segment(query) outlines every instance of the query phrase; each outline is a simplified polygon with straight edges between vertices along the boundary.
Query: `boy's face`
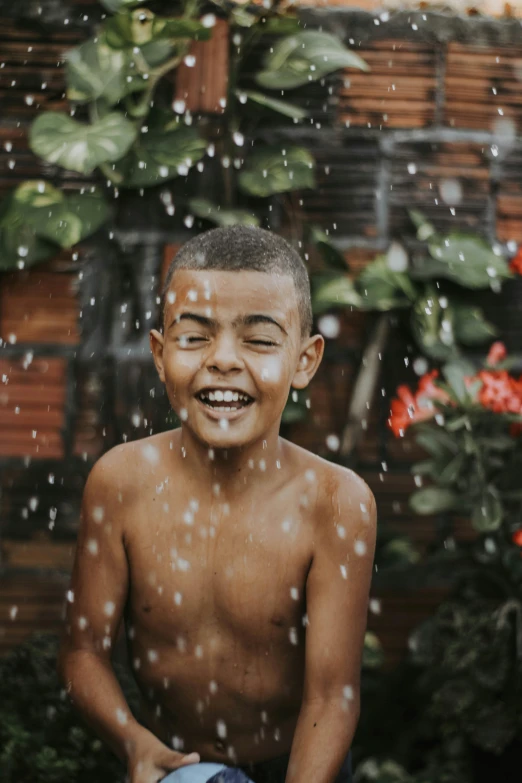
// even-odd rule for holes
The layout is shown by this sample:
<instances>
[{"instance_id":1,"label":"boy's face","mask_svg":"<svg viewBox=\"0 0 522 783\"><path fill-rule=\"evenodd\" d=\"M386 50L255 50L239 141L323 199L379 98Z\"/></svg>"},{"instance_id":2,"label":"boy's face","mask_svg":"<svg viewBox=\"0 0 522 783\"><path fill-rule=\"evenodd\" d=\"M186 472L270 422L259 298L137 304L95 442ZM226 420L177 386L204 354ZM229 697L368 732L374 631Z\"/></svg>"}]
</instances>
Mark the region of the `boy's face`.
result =
<instances>
[{"instance_id":1,"label":"boy's face","mask_svg":"<svg viewBox=\"0 0 522 783\"><path fill-rule=\"evenodd\" d=\"M154 328L149 335L155 363L173 409L195 436L210 447L229 448L244 446L266 437L279 423L291 387L304 388L314 375L322 356L324 341L320 335L302 339L296 292L292 277L253 271L216 271L179 269L175 272L166 301L163 336Z\"/></svg>"}]
</instances>

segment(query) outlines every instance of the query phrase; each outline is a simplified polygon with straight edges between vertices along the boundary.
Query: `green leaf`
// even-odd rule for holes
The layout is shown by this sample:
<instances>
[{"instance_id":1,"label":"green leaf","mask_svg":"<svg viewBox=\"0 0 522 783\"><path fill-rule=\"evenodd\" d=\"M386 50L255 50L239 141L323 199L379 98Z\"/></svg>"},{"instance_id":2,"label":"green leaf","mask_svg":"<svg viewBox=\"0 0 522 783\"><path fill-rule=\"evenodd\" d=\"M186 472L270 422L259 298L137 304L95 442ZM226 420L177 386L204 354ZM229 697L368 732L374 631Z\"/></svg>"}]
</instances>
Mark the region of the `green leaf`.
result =
<instances>
[{"instance_id":1,"label":"green leaf","mask_svg":"<svg viewBox=\"0 0 522 783\"><path fill-rule=\"evenodd\" d=\"M128 150L136 137L136 127L119 112L112 112L94 124L88 125L76 121L64 113L56 112L45 112L37 117L31 126L29 138L32 151L47 161L84 174L89 174L101 163L115 161L122 157Z\"/></svg>"},{"instance_id":2,"label":"green leaf","mask_svg":"<svg viewBox=\"0 0 522 783\"><path fill-rule=\"evenodd\" d=\"M112 13L115 13L125 8L128 8L134 6L139 5L142 0L100 0L101 4L108 10Z\"/></svg>"},{"instance_id":3,"label":"green leaf","mask_svg":"<svg viewBox=\"0 0 522 783\"><path fill-rule=\"evenodd\" d=\"M472 523L474 528L478 531L484 533L496 530L500 527L503 517L503 508L496 489L492 486L488 486L483 493L481 499L474 507L472 513Z\"/></svg>"},{"instance_id":4,"label":"green leaf","mask_svg":"<svg viewBox=\"0 0 522 783\"><path fill-rule=\"evenodd\" d=\"M415 438L418 445L425 450L436 459L446 459L448 455L458 453L459 449L459 444L457 439L446 431L444 428L432 423L420 423L414 425Z\"/></svg>"},{"instance_id":5,"label":"green leaf","mask_svg":"<svg viewBox=\"0 0 522 783\"><path fill-rule=\"evenodd\" d=\"M52 206L33 214L31 217L30 224L37 236L55 243L63 248L70 248L81 240L82 236L82 224L78 216L68 210L66 205Z\"/></svg>"},{"instance_id":6,"label":"green leaf","mask_svg":"<svg viewBox=\"0 0 522 783\"><path fill-rule=\"evenodd\" d=\"M411 329L417 343L421 349L428 357L438 360L447 360L458 355L458 349L456 344L453 323L453 310L450 304L444 310L440 305L439 296L433 291L427 289L426 293L418 298L412 310L410 320Z\"/></svg>"},{"instance_id":7,"label":"green leaf","mask_svg":"<svg viewBox=\"0 0 522 783\"><path fill-rule=\"evenodd\" d=\"M69 212L77 216L81 224L80 241L94 233L109 219L111 212L110 207L100 191L94 190L95 191L81 194L73 194L67 197L67 207Z\"/></svg>"},{"instance_id":8,"label":"green leaf","mask_svg":"<svg viewBox=\"0 0 522 783\"><path fill-rule=\"evenodd\" d=\"M270 35L290 35L298 33L301 29L301 24L298 17L284 14L286 16L275 16L268 19L260 25L261 32Z\"/></svg>"},{"instance_id":9,"label":"green leaf","mask_svg":"<svg viewBox=\"0 0 522 783\"><path fill-rule=\"evenodd\" d=\"M307 149L295 146L288 146L284 148L277 146L266 146L257 149L248 156L244 169L239 174L239 186L243 191L256 196L265 197L277 193L315 187L315 182L314 172L315 162L313 157Z\"/></svg>"},{"instance_id":10,"label":"green leaf","mask_svg":"<svg viewBox=\"0 0 522 783\"><path fill-rule=\"evenodd\" d=\"M97 192L82 195L78 194L66 196L51 185L42 181L34 180L20 184L9 199L7 207L3 212L0 222L0 242L1 268L19 268L22 263L24 267L46 260L56 254L59 247L69 248L96 230L108 217L109 209L102 195Z\"/></svg>"},{"instance_id":11,"label":"green leaf","mask_svg":"<svg viewBox=\"0 0 522 783\"><path fill-rule=\"evenodd\" d=\"M443 468L435 478L438 483L443 486L447 486L455 483L460 476L462 470L467 463L467 459L465 454L459 453Z\"/></svg>"},{"instance_id":12,"label":"green leaf","mask_svg":"<svg viewBox=\"0 0 522 783\"><path fill-rule=\"evenodd\" d=\"M140 135L138 142L132 150L130 154L116 164L116 170L124 179L122 185L128 187L151 186L187 173L189 169L201 159L206 152L207 142L200 137L196 129L177 123L170 131L156 130L151 130L147 133Z\"/></svg>"},{"instance_id":13,"label":"green leaf","mask_svg":"<svg viewBox=\"0 0 522 783\"><path fill-rule=\"evenodd\" d=\"M469 305L454 303L453 307L454 311L454 330L458 341L466 345L471 345L481 344L496 336L498 332L495 326L485 320L482 310L480 308Z\"/></svg>"},{"instance_id":14,"label":"green leaf","mask_svg":"<svg viewBox=\"0 0 522 783\"><path fill-rule=\"evenodd\" d=\"M251 100L263 106L293 119L302 120L308 115L308 112L300 107L281 100L272 98L260 92L249 90L236 90L235 93L238 98L245 95Z\"/></svg>"},{"instance_id":15,"label":"green leaf","mask_svg":"<svg viewBox=\"0 0 522 783\"><path fill-rule=\"evenodd\" d=\"M264 70L256 74L255 80L262 87L270 89L285 89L299 87L311 81L316 81L338 69L351 67L366 71L371 70L363 59L352 51L346 48L337 36L316 30L296 33L278 41L264 58Z\"/></svg>"},{"instance_id":16,"label":"green leaf","mask_svg":"<svg viewBox=\"0 0 522 783\"><path fill-rule=\"evenodd\" d=\"M342 271L346 273L348 266L347 262L343 255L335 246L331 241L328 235L318 226L312 225L308 231L308 240L315 245L328 268Z\"/></svg>"},{"instance_id":17,"label":"green leaf","mask_svg":"<svg viewBox=\"0 0 522 783\"><path fill-rule=\"evenodd\" d=\"M126 79L130 58L127 52L116 50L107 45L104 35L100 35L97 39L90 39L83 44L69 51L66 56L67 98L71 101L82 103L96 100L102 97L107 104L111 106L115 104L130 91Z\"/></svg>"},{"instance_id":18,"label":"green leaf","mask_svg":"<svg viewBox=\"0 0 522 783\"><path fill-rule=\"evenodd\" d=\"M443 368L443 374L455 396L458 401L464 404L469 402L469 396L465 382L465 376L473 374L469 372L469 365L454 361L446 364Z\"/></svg>"},{"instance_id":19,"label":"green leaf","mask_svg":"<svg viewBox=\"0 0 522 783\"><path fill-rule=\"evenodd\" d=\"M13 206L23 209L33 208L38 210L45 207L49 207L64 203L65 198L63 193L49 183L43 180L29 180L20 184L13 193Z\"/></svg>"},{"instance_id":20,"label":"green leaf","mask_svg":"<svg viewBox=\"0 0 522 783\"><path fill-rule=\"evenodd\" d=\"M359 308L361 304L360 296L355 289L351 280L347 275L344 275L333 278L329 277L323 282L321 282L314 287L312 298L313 313L318 314L335 307L351 306Z\"/></svg>"},{"instance_id":21,"label":"green leaf","mask_svg":"<svg viewBox=\"0 0 522 783\"><path fill-rule=\"evenodd\" d=\"M429 251L433 260L426 264L431 273L431 278L442 277L450 279L464 286L474 289L486 288L490 286L492 280L508 278L512 276L505 258L496 255L488 244L477 236L454 233L445 238L438 238L428 244Z\"/></svg>"},{"instance_id":22,"label":"green leaf","mask_svg":"<svg viewBox=\"0 0 522 783\"><path fill-rule=\"evenodd\" d=\"M393 271L389 268L387 256L383 255L375 259L365 267L357 279L357 289L360 293L363 306L369 309L376 309L382 311L408 306L417 297L417 292L406 273Z\"/></svg>"},{"instance_id":23,"label":"green leaf","mask_svg":"<svg viewBox=\"0 0 522 783\"><path fill-rule=\"evenodd\" d=\"M426 219L422 213L417 210L411 209L408 213L417 230L417 238L420 240L425 241L436 233L432 224Z\"/></svg>"},{"instance_id":24,"label":"green leaf","mask_svg":"<svg viewBox=\"0 0 522 783\"><path fill-rule=\"evenodd\" d=\"M232 23L237 26L245 28L249 28L253 26L257 21L257 17L255 15L248 12L247 9L240 7L236 7L232 9L231 18Z\"/></svg>"},{"instance_id":25,"label":"green leaf","mask_svg":"<svg viewBox=\"0 0 522 783\"><path fill-rule=\"evenodd\" d=\"M410 497L409 503L411 507L416 513L423 514L429 514L440 513L454 509L458 507L460 502L460 498L458 494L449 489L436 487L428 487L415 491Z\"/></svg>"},{"instance_id":26,"label":"green leaf","mask_svg":"<svg viewBox=\"0 0 522 783\"><path fill-rule=\"evenodd\" d=\"M26 268L51 258L56 254L58 249L57 245L41 238L36 235L33 229L22 220L21 216L9 216L9 220L3 220L0 226L0 270L7 270L20 268L20 263Z\"/></svg>"},{"instance_id":27,"label":"green leaf","mask_svg":"<svg viewBox=\"0 0 522 783\"><path fill-rule=\"evenodd\" d=\"M376 634L370 631L366 631L364 639L364 643L362 663L362 667L366 669L373 669L380 668L384 660L384 653L382 645Z\"/></svg>"},{"instance_id":28,"label":"green leaf","mask_svg":"<svg viewBox=\"0 0 522 783\"><path fill-rule=\"evenodd\" d=\"M216 205L205 199L191 199L188 203L192 212L199 217L210 221L215 224L220 226L243 225L250 225L259 226L260 222L259 218L246 210L236 209L224 209Z\"/></svg>"},{"instance_id":29,"label":"green leaf","mask_svg":"<svg viewBox=\"0 0 522 783\"><path fill-rule=\"evenodd\" d=\"M141 47L161 39L176 40L189 40L193 39L204 40L210 38L212 32L196 19L184 18L165 18L157 16L145 7L133 10L121 12L105 22L104 33L108 44L115 49L129 48L136 46Z\"/></svg>"}]
</instances>

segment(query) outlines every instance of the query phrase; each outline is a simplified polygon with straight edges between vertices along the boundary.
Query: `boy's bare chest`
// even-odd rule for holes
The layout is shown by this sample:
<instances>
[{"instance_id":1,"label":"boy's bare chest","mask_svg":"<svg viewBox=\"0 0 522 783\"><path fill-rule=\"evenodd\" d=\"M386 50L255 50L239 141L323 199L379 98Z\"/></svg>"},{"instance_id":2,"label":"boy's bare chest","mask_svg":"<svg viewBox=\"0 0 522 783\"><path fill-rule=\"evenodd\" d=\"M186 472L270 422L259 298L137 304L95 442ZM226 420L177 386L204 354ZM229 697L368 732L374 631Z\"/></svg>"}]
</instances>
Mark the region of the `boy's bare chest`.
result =
<instances>
[{"instance_id":1,"label":"boy's bare chest","mask_svg":"<svg viewBox=\"0 0 522 783\"><path fill-rule=\"evenodd\" d=\"M301 637L303 630L302 618L305 611L305 585L313 549L313 535L309 512L296 502L291 504L279 498L240 503L234 508L219 502L202 503L194 498L175 499L165 494L160 502L142 503L134 512L127 543L130 572L130 604L134 621L142 630L163 638L166 643L186 644L204 634L207 639L211 629L254 646L269 637L294 638Z\"/></svg>"}]
</instances>

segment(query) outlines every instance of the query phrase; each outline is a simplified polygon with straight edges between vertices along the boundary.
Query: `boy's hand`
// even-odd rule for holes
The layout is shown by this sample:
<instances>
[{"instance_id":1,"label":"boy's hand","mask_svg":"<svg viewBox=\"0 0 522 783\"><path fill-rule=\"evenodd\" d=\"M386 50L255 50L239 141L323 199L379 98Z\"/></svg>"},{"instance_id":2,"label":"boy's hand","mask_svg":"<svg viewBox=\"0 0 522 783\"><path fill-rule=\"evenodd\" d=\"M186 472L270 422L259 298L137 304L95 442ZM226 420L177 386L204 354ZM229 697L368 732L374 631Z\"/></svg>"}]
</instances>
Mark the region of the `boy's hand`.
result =
<instances>
[{"instance_id":1,"label":"boy's hand","mask_svg":"<svg viewBox=\"0 0 522 783\"><path fill-rule=\"evenodd\" d=\"M127 783L158 783L170 772L187 765L197 763L201 760L198 753L183 754L170 749L162 742L153 735L148 735L138 741L128 756Z\"/></svg>"}]
</instances>

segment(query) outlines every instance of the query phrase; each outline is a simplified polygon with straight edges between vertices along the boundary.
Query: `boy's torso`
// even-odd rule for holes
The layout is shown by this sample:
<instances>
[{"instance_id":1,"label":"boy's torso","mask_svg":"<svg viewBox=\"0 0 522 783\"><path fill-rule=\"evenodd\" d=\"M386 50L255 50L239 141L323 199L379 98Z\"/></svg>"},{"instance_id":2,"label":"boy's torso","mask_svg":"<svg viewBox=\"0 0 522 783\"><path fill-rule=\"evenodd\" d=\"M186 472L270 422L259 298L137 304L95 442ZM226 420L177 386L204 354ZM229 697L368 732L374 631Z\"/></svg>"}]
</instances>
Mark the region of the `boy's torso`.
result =
<instances>
[{"instance_id":1,"label":"boy's torso","mask_svg":"<svg viewBox=\"0 0 522 783\"><path fill-rule=\"evenodd\" d=\"M306 578L312 560L319 491L329 464L284 441L286 469L281 469L269 490L257 491L254 475L235 503L226 503L215 487L206 489L175 474L172 467L162 475L161 465L173 465L167 432L138 442L152 444L160 450L159 466L131 478L136 484L130 509L124 503L124 536L130 571L129 594L125 611L130 660L143 698L141 719L163 742L184 752L198 751L203 759L239 764L264 760L289 752L301 703L304 672L306 607L305 594Z\"/></svg>"}]
</instances>

